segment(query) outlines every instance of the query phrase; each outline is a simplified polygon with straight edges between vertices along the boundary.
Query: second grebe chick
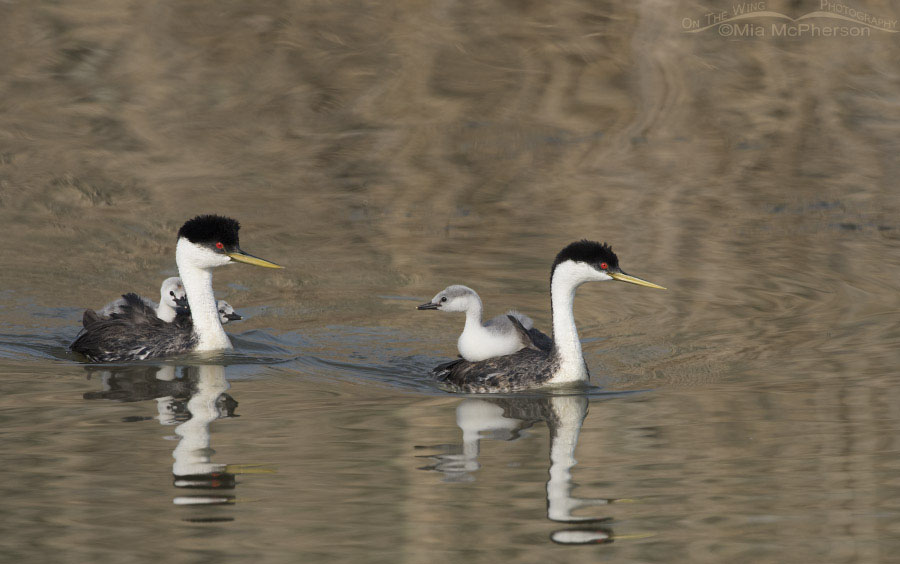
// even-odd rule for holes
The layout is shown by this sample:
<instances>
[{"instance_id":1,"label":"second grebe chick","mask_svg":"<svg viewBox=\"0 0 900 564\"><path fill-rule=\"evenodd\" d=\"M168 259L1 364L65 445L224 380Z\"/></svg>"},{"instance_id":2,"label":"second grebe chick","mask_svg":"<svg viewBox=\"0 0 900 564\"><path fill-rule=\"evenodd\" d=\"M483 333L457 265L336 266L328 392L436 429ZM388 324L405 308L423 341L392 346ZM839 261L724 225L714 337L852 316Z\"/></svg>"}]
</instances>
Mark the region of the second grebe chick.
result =
<instances>
[{"instance_id":1,"label":"second grebe chick","mask_svg":"<svg viewBox=\"0 0 900 564\"><path fill-rule=\"evenodd\" d=\"M229 349L232 345L222 326L212 286L212 269L235 262L239 262L271 268L282 268L275 264L243 252L240 248L238 239L239 223L233 219L212 215L202 215L188 221L179 229L176 250L176 263L187 295L191 316L179 316L171 323L164 322L135 294L125 294L126 306L122 314L114 314L108 319L100 319L85 327L70 347L73 352L77 352L94 361L107 362L145 359L198 351L211 351Z\"/></svg>"},{"instance_id":2,"label":"second grebe chick","mask_svg":"<svg viewBox=\"0 0 900 564\"><path fill-rule=\"evenodd\" d=\"M234 309L229 303L224 300L217 300L217 309L221 323L224 325L231 321L237 321L244 319L241 315L236 313Z\"/></svg>"},{"instance_id":3,"label":"second grebe chick","mask_svg":"<svg viewBox=\"0 0 900 564\"><path fill-rule=\"evenodd\" d=\"M145 304L156 312L157 317L166 322L173 322L180 308L186 306L186 294L181 279L177 277L171 277L164 280L160 289L160 300L158 304L146 298L141 297ZM121 297L105 305L102 309L95 312L86 310L83 320L84 327L98 318L108 318L114 313L121 314L126 303L125 299Z\"/></svg>"},{"instance_id":4,"label":"second grebe chick","mask_svg":"<svg viewBox=\"0 0 900 564\"><path fill-rule=\"evenodd\" d=\"M552 339L533 328L533 321L527 316L515 311L510 311L506 314L497 316L482 324L483 304L477 293L469 287L461 285L450 285L437 295L429 302L416 307L420 310L437 310L451 312L466 312L466 320L464 329L457 342L459 354L467 361L476 362L499 356L511 354L531 344L535 340L546 346L547 350L552 346ZM535 336L523 335L516 326L515 320L527 331L533 332Z\"/></svg>"},{"instance_id":5,"label":"second grebe chick","mask_svg":"<svg viewBox=\"0 0 900 564\"><path fill-rule=\"evenodd\" d=\"M236 313L234 309L229 303L224 300L219 300L216 302L216 306L219 316L220 322L224 325L231 321L235 321L243 319L241 315ZM190 308L186 297L175 299L177 308L177 315L182 316L190 316Z\"/></svg>"},{"instance_id":6,"label":"second grebe chick","mask_svg":"<svg viewBox=\"0 0 900 564\"><path fill-rule=\"evenodd\" d=\"M512 354L474 362L460 359L439 365L431 372L434 378L452 389L472 393L512 392L546 386L585 384L589 381L589 373L583 357L573 312L575 292L582 283L594 281L621 281L659 289L665 288L624 273L620 268L617 256L608 245L585 240L568 244L557 256L551 270L551 303L553 323L553 346L548 352L534 343ZM511 317L510 321L517 325L523 336L528 333L516 318Z\"/></svg>"}]
</instances>

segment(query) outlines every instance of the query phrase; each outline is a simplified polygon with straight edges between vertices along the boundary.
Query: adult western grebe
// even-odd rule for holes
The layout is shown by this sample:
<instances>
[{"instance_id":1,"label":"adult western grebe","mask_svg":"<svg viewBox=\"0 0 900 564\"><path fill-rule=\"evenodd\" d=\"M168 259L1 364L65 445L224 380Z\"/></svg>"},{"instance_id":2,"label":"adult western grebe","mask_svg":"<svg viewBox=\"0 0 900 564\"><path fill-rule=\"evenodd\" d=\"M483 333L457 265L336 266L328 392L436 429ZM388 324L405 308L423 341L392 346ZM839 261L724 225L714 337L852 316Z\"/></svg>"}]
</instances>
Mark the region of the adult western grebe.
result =
<instances>
[{"instance_id":1,"label":"adult western grebe","mask_svg":"<svg viewBox=\"0 0 900 564\"><path fill-rule=\"evenodd\" d=\"M436 295L430 302L417 306L418 310L438 310L452 312L466 312L466 320L464 329L457 342L459 354L467 361L476 362L498 356L509 355L527 346L534 344L549 351L552 346L552 341L548 336L533 328L533 321L527 316L515 311L510 311L504 315L499 315L482 324L483 307L481 299L475 291L463 285L451 285ZM523 335L516 325L517 321L529 334Z\"/></svg>"},{"instance_id":2,"label":"adult western grebe","mask_svg":"<svg viewBox=\"0 0 900 564\"><path fill-rule=\"evenodd\" d=\"M663 287L626 274L619 267L618 258L608 245L584 240L567 245L557 256L551 269L551 302L553 321L553 345L549 351L541 348L534 343L512 354L475 362L460 359L440 365L431 372L437 380L454 389L472 393L509 392L544 386L587 383L590 374L583 358L573 312L574 297L577 287L586 282L616 280L659 289ZM515 317L509 319L517 326L524 339L528 334Z\"/></svg>"},{"instance_id":3,"label":"adult western grebe","mask_svg":"<svg viewBox=\"0 0 900 564\"><path fill-rule=\"evenodd\" d=\"M194 351L211 351L231 348L231 344L222 326L212 286L212 269L235 261L271 268L282 268L275 264L245 253L240 249L238 235L239 223L233 219L212 215L202 215L188 221L179 229L176 250L176 262L186 293L191 316L179 316L171 323L163 322L137 294L126 294L122 313L113 314L109 319L99 319L85 327L70 348L94 361L106 362L147 359Z\"/></svg>"},{"instance_id":4,"label":"adult western grebe","mask_svg":"<svg viewBox=\"0 0 900 564\"><path fill-rule=\"evenodd\" d=\"M164 321L169 322L173 321L180 308L186 307L186 294L181 279L177 277L170 277L163 281L160 291L160 301L158 305L149 299L141 298L149 307L155 310L157 317ZM126 303L122 297L107 304L101 309L95 312L91 310L86 310L84 316L83 323L85 327L98 318L107 318L116 313L122 314L122 308Z\"/></svg>"}]
</instances>

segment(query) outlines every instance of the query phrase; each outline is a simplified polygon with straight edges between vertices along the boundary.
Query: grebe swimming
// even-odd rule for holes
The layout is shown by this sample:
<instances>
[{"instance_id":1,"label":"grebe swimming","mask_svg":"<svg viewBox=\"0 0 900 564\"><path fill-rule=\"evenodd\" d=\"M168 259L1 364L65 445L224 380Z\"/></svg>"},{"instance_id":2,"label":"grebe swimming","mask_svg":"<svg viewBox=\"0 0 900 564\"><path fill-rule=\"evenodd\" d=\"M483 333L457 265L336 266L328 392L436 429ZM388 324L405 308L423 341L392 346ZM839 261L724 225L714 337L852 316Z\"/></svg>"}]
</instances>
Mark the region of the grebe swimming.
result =
<instances>
[{"instance_id":1,"label":"grebe swimming","mask_svg":"<svg viewBox=\"0 0 900 564\"><path fill-rule=\"evenodd\" d=\"M439 365L432 372L433 377L451 389L473 393L513 392L545 386L576 384L587 384L590 374L584 360L575 322L573 308L576 289L585 282L615 280L659 289L663 287L626 274L619 267L618 258L608 245L585 240L568 244L557 256L551 270L551 302L553 322L553 343L549 350L539 346L517 318L510 316L508 320L516 326L522 339L528 339L531 344L514 353L476 362L460 359Z\"/></svg>"},{"instance_id":2,"label":"grebe swimming","mask_svg":"<svg viewBox=\"0 0 900 564\"><path fill-rule=\"evenodd\" d=\"M482 361L493 357L508 355L532 344L549 351L552 346L552 339L533 327L533 321L527 316L513 310L482 323L483 304L477 293L469 287L461 285L451 285L436 295L430 302L417 306L418 310L437 310L451 312L466 312L466 320L464 329L457 342L458 350L462 358L470 362ZM516 322L528 333L524 335L517 327Z\"/></svg>"},{"instance_id":3,"label":"grebe swimming","mask_svg":"<svg viewBox=\"0 0 900 564\"><path fill-rule=\"evenodd\" d=\"M136 294L123 295L122 313L113 313L109 318L100 318L86 326L70 347L72 351L82 354L92 361L108 362L149 359L196 351L213 351L231 348L231 344L223 328L212 287L212 270L235 261L270 268L281 268L280 266L242 251L239 246L238 232L240 225L236 220L214 215L201 215L188 221L179 229L176 250L176 262L190 308L191 316L178 316L171 322L165 322L158 317L155 310Z\"/></svg>"}]
</instances>

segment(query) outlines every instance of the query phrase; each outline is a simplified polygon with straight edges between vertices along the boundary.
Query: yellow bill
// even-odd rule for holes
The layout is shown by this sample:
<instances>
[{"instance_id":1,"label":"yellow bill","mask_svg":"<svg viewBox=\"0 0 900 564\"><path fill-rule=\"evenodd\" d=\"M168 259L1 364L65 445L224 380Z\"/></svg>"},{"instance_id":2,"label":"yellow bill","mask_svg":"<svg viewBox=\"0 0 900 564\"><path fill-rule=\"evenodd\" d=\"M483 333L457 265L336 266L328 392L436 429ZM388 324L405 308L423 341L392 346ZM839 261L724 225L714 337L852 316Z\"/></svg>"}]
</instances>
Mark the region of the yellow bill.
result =
<instances>
[{"instance_id":1,"label":"yellow bill","mask_svg":"<svg viewBox=\"0 0 900 564\"><path fill-rule=\"evenodd\" d=\"M270 474L277 473L277 469L267 465L259 464L230 464L225 466L225 472L233 474Z\"/></svg>"},{"instance_id":2,"label":"yellow bill","mask_svg":"<svg viewBox=\"0 0 900 564\"><path fill-rule=\"evenodd\" d=\"M635 284L652 288L666 290L666 288L661 286L641 279L621 272L608 272L609 276L616 280Z\"/></svg>"},{"instance_id":3,"label":"yellow bill","mask_svg":"<svg viewBox=\"0 0 900 564\"><path fill-rule=\"evenodd\" d=\"M235 261L267 268L284 268L281 266L258 257L251 255L239 250L227 253L230 258Z\"/></svg>"}]
</instances>

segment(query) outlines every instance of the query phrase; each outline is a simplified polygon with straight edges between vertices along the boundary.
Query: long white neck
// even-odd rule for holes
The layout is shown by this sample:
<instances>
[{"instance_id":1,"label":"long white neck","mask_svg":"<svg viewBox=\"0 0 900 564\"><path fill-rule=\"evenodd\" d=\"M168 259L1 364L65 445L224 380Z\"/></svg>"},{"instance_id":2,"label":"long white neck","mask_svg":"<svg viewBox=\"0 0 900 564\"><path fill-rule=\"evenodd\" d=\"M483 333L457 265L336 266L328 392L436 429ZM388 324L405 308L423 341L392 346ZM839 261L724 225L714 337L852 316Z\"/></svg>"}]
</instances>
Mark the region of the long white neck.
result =
<instances>
[{"instance_id":1,"label":"long white neck","mask_svg":"<svg viewBox=\"0 0 900 564\"><path fill-rule=\"evenodd\" d=\"M466 321L464 331L483 331L484 329L482 324L483 306L482 302L477 295L471 295L469 301L469 306L466 311Z\"/></svg>"},{"instance_id":2,"label":"long white neck","mask_svg":"<svg viewBox=\"0 0 900 564\"><path fill-rule=\"evenodd\" d=\"M586 382L590 379L583 357L581 346L575 322L573 309L575 292L578 286L586 281L581 264L565 262L557 266L551 281L551 297L554 345L559 362L559 368L552 378L551 383L555 384L577 382Z\"/></svg>"},{"instance_id":3,"label":"long white neck","mask_svg":"<svg viewBox=\"0 0 900 564\"><path fill-rule=\"evenodd\" d=\"M217 309L212 284L212 268L200 268L193 265L190 256L193 251L192 245L183 239L178 242L176 250L176 261L185 290L190 308L193 322L193 330L199 341L195 351L207 351L229 349L233 347L222 326Z\"/></svg>"}]
</instances>

